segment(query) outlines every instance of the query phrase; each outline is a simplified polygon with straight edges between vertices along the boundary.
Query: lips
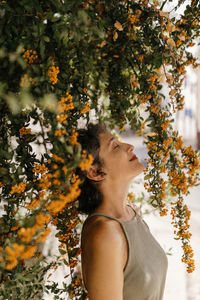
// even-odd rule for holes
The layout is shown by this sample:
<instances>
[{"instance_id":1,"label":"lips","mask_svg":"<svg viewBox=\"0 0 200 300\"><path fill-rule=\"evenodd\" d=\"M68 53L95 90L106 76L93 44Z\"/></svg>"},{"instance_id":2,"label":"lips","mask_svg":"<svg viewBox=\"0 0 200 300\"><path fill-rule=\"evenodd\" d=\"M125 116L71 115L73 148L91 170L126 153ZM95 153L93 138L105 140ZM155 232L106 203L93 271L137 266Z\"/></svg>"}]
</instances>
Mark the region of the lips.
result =
<instances>
[{"instance_id":1,"label":"lips","mask_svg":"<svg viewBox=\"0 0 200 300\"><path fill-rule=\"evenodd\" d=\"M132 161L138 158L137 157L135 154L133 154L130 160L131 161Z\"/></svg>"}]
</instances>

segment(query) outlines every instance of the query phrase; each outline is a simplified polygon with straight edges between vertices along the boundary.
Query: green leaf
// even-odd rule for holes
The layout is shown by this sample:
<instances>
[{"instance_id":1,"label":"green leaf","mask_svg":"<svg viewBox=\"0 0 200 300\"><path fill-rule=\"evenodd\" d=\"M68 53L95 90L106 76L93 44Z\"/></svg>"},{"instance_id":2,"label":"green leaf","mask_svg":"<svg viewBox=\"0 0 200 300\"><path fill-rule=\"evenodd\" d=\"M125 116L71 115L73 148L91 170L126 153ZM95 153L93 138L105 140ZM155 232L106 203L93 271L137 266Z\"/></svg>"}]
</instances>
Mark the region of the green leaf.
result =
<instances>
[{"instance_id":1,"label":"green leaf","mask_svg":"<svg viewBox=\"0 0 200 300\"><path fill-rule=\"evenodd\" d=\"M9 171L7 168L1 167L0 167L0 174L2 175L6 175L10 172Z\"/></svg>"},{"instance_id":2,"label":"green leaf","mask_svg":"<svg viewBox=\"0 0 200 300\"><path fill-rule=\"evenodd\" d=\"M153 175L148 174L144 176L144 180L147 180L153 177Z\"/></svg>"},{"instance_id":3,"label":"green leaf","mask_svg":"<svg viewBox=\"0 0 200 300\"><path fill-rule=\"evenodd\" d=\"M66 146L68 145L65 146L67 152L72 155L73 155L73 151L74 153L73 148L74 150L73 146L68 146L70 145Z\"/></svg>"},{"instance_id":4,"label":"green leaf","mask_svg":"<svg viewBox=\"0 0 200 300\"><path fill-rule=\"evenodd\" d=\"M62 249L59 248L59 253L60 251L61 255L65 255L66 253L66 251Z\"/></svg>"},{"instance_id":5,"label":"green leaf","mask_svg":"<svg viewBox=\"0 0 200 300\"><path fill-rule=\"evenodd\" d=\"M29 227L33 227L34 226L36 221L35 220L35 216L30 216L32 217L26 218L23 222L23 226L27 228Z\"/></svg>"},{"instance_id":6,"label":"green leaf","mask_svg":"<svg viewBox=\"0 0 200 300\"><path fill-rule=\"evenodd\" d=\"M43 40L41 40L40 43L40 54L43 60L45 57L45 45Z\"/></svg>"},{"instance_id":7,"label":"green leaf","mask_svg":"<svg viewBox=\"0 0 200 300\"><path fill-rule=\"evenodd\" d=\"M50 38L47 36L43 36L43 40L48 43L50 42Z\"/></svg>"}]
</instances>

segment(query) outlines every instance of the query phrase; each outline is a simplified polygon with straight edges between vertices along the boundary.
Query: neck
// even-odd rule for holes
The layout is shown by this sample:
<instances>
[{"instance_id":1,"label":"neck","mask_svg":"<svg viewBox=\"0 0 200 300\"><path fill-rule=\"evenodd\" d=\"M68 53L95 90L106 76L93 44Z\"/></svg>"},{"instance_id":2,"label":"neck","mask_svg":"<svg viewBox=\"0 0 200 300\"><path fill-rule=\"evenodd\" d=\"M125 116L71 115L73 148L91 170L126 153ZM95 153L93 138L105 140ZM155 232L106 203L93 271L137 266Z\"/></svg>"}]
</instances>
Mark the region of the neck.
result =
<instances>
[{"instance_id":1,"label":"neck","mask_svg":"<svg viewBox=\"0 0 200 300\"><path fill-rule=\"evenodd\" d=\"M112 182L108 184L104 184L101 189L101 192L103 195L102 203L101 204L95 212L103 212L107 214L109 214L117 218L122 218L127 217L129 213L127 207L127 200L126 202L130 182L122 182L118 183L114 182Z\"/></svg>"}]
</instances>

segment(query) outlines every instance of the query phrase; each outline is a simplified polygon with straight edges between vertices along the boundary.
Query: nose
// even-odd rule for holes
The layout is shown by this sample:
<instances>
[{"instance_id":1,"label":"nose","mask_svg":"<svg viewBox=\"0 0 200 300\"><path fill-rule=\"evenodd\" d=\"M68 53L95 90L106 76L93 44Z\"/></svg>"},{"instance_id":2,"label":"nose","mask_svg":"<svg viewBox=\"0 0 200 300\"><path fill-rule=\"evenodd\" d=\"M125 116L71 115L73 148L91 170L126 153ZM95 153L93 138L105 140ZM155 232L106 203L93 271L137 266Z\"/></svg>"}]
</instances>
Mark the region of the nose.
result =
<instances>
[{"instance_id":1,"label":"nose","mask_svg":"<svg viewBox=\"0 0 200 300\"><path fill-rule=\"evenodd\" d=\"M128 153L133 151L135 148L134 146L130 144L126 144L127 146L127 151Z\"/></svg>"}]
</instances>

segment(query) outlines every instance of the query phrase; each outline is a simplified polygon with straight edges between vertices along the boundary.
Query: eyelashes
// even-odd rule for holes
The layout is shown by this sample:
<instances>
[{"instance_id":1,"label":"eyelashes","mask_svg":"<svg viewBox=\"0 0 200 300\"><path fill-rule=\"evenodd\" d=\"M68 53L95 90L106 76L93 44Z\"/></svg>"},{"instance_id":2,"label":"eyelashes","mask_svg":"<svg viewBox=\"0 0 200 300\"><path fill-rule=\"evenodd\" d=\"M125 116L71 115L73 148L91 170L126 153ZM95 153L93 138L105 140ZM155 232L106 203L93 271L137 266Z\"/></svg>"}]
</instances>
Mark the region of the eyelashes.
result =
<instances>
[{"instance_id":1,"label":"eyelashes","mask_svg":"<svg viewBox=\"0 0 200 300\"><path fill-rule=\"evenodd\" d=\"M115 149L119 147L118 143L114 148Z\"/></svg>"}]
</instances>

